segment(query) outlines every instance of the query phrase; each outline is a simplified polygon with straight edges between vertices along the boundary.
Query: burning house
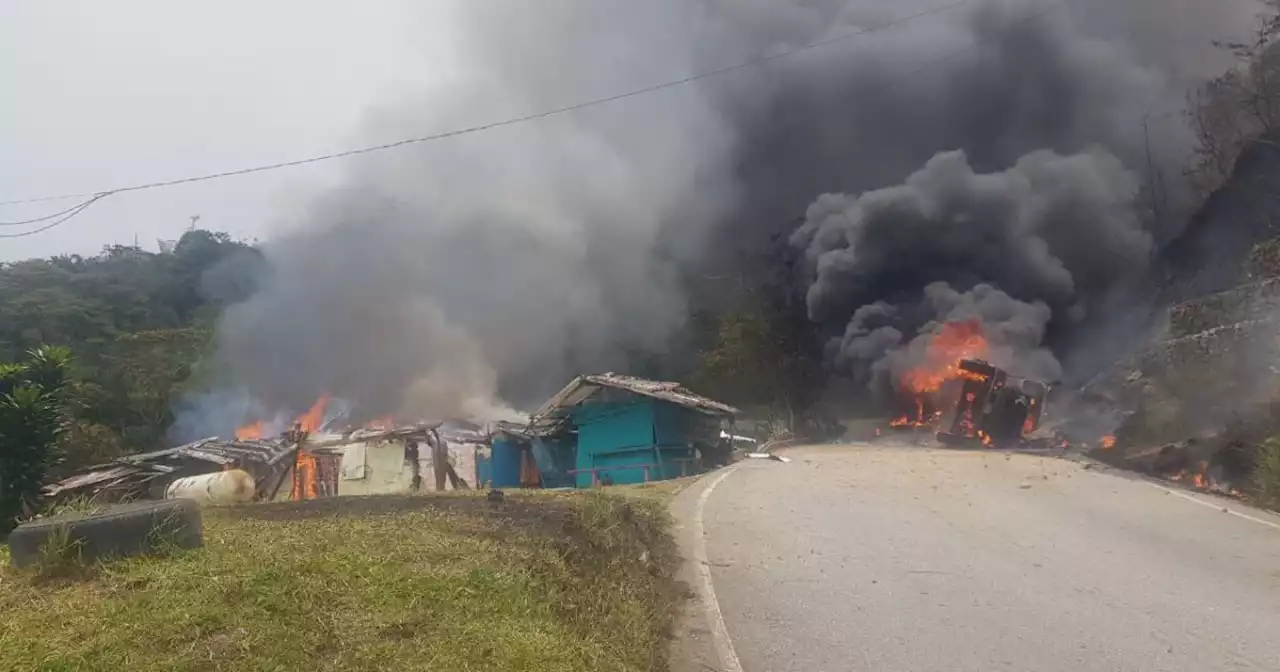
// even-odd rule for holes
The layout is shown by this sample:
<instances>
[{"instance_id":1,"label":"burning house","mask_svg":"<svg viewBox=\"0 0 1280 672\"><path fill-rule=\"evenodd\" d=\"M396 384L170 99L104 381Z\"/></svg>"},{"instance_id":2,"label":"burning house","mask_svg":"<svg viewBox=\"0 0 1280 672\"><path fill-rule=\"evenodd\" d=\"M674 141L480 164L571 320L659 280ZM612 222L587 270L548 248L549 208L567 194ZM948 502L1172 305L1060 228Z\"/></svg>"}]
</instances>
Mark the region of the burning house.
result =
<instances>
[{"instance_id":1,"label":"burning house","mask_svg":"<svg viewBox=\"0 0 1280 672\"><path fill-rule=\"evenodd\" d=\"M383 416L358 428L345 427L345 409L323 394L307 411L293 420L254 420L237 429L234 439L209 438L166 450L127 456L88 469L47 487L44 494L55 499L88 497L101 501L195 497L214 503L238 503L250 501L304 500L343 495L393 494L420 490L466 489L470 485L457 472L472 476L479 445L489 441L476 427L447 422L397 426L393 418ZM234 477L213 478L219 474L229 474Z\"/></svg>"},{"instance_id":2,"label":"burning house","mask_svg":"<svg viewBox=\"0 0 1280 672\"><path fill-rule=\"evenodd\" d=\"M223 480L240 484L233 497L208 497L214 503L311 499L347 495L369 495L483 487L577 487L667 479L700 472L723 449L722 424L738 410L689 392L678 384L611 374L578 377L542 406L527 425L501 421L487 428L459 421L396 426L394 418L379 418L356 429L345 425L345 410L323 395L306 412L291 422L255 420L239 428L233 441L211 438L163 451L129 456L94 467L46 488L50 497L88 496L109 501L186 496ZM175 481L235 471L237 479L215 479L173 489Z\"/></svg>"},{"instance_id":3,"label":"burning house","mask_svg":"<svg viewBox=\"0 0 1280 672\"><path fill-rule=\"evenodd\" d=\"M271 500L285 483L292 471L294 447L282 441L246 440L227 441L211 438L169 449L120 457L110 462L90 467L45 488L45 495L55 500L91 497L104 502L122 501L143 498L160 499L165 497L171 485L184 479L233 471L247 474L253 484L255 498Z\"/></svg>"}]
</instances>

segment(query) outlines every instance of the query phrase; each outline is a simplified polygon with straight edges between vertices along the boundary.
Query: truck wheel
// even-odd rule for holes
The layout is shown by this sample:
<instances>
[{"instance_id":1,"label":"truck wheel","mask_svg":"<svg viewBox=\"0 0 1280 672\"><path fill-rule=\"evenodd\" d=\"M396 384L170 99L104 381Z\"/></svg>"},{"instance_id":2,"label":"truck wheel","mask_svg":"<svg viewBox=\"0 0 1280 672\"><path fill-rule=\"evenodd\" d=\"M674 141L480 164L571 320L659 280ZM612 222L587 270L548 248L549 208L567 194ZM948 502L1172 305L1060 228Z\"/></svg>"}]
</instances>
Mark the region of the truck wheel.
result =
<instances>
[{"instance_id":1,"label":"truck wheel","mask_svg":"<svg viewBox=\"0 0 1280 672\"><path fill-rule=\"evenodd\" d=\"M8 540L12 564L19 568L32 566L38 562L46 544L52 543L67 546L66 552L73 552L79 561L89 563L101 559L147 554L167 547L194 548L202 546L203 534L201 511L198 503L188 500L170 500L137 502L112 506L98 512L63 514L22 524L12 531Z\"/></svg>"}]
</instances>

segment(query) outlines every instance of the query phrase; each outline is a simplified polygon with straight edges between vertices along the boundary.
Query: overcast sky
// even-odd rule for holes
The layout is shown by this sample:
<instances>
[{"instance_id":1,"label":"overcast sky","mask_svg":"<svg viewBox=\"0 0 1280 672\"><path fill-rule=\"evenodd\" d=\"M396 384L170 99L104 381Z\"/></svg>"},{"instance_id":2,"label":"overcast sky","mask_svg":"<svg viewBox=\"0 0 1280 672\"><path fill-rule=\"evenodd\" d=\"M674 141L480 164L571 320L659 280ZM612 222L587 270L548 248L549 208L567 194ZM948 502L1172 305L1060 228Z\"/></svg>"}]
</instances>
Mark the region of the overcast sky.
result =
<instances>
[{"instance_id":1,"label":"overcast sky","mask_svg":"<svg viewBox=\"0 0 1280 672\"><path fill-rule=\"evenodd\" d=\"M95 190L292 159L363 144L370 138L360 130L362 115L371 107L420 90L449 73L438 46L446 37L431 32L447 22L430 20L432 10L410 0L224 0L194 3L165 0L0 0L0 200ZM341 168L337 162L112 197L55 230L25 238L0 239L0 261L63 253L97 253L106 244L134 242L155 250L157 239L177 239L197 214L200 226L247 238L266 237L308 194L333 181ZM64 202L0 206L0 222L43 215L75 204Z\"/></svg>"},{"instance_id":2,"label":"overcast sky","mask_svg":"<svg viewBox=\"0 0 1280 672\"><path fill-rule=\"evenodd\" d=\"M57 194L89 192L294 159L450 129L397 116L396 123L369 124L371 110L421 109L435 85L466 77L450 27L457 25L448 8L461 0L222 0L213 3L160 0L0 0L0 201ZM176 240L198 214L200 226L250 239L266 237L304 211L303 204L340 175L346 162L337 161L246 176L113 196L55 230L23 238L0 238L0 261L63 253L95 253L110 243L134 243L156 250L158 239ZM1188 44L1171 50L1186 57L1179 69L1204 77L1224 67L1222 51L1210 48L1207 36L1229 35L1228 26L1250 25L1258 4L1250 0L1125 0L1146 31L1117 28L1121 33L1147 33L1160 43L1186 32ZM37 217L69 207L75 200L0 206L0 223ZM567 83L562 103L614 92L616 88ZM465 123L484 123L535 111L525 108L488 110L486 119L466 119ZM1120 0L1073 0L1077 4L1106 6ZM0 227L0 234L22 231L23 227ZM430 146L416 146L403 151L431 152ZM650 74L647 84L667 76ZM419 104L395 107L408 99Z\"/></svg>"}]
</instances>

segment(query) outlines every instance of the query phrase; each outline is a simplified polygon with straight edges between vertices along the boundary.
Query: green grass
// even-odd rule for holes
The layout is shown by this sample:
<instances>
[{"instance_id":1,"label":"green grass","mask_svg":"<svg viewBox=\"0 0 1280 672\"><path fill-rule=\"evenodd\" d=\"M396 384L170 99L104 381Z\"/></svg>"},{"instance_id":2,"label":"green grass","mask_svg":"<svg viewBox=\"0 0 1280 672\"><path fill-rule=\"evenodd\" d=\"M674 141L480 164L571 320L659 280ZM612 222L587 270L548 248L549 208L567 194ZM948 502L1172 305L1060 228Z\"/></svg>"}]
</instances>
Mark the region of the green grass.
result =
<instances>
[{"instance_id":1,"label":"green grass","mask_svg":"<svg viewBox=\"0 0 1280 672\"><path fill-rule=\"evenodd\" d=\"M206 512L206 548L155 558L123 560L94 568L89 578L53 581L8 568L7 552L0 557L0 670L402 670L662 670L675 591L670 580L675 558L662 499L574 493L552 497L507 495L507 503L495 506L478 497L348 498L345 503L309 507L271 505Z\"/></svg>"}]
</instances>

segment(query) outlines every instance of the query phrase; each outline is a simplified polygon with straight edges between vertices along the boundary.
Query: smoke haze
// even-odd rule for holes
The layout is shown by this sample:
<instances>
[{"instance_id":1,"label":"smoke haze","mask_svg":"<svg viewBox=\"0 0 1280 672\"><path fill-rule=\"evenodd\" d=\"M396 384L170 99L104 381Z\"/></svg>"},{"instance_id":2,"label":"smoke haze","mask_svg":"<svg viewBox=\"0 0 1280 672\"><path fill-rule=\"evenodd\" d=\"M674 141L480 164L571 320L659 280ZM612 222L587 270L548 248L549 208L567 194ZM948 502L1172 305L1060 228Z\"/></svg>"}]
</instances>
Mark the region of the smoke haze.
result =
<instances>
[{"instance_id":1,"label":"smoke haze","mask_svg":"<svg viewBox=\"0 0 1280 672\"><path fill-rule=\"evenodd\" d=\"M754 68L588 109L353 161L344 187L317 197L289 234L265 245L273 271L255 297L230 309L219 328L213 394L188 400L178 421L186 437L224 432L240 407L303 410L322 391L355 402L369 418L393 411L403 418L507 416L507 403L528 409L577 373L627 369L639 356L669 354L687 316L689 279L726 264L807 216L792 240L812 263L810 313L845 334L833 354L849 372L857 360L871 367L938 319L975 310L998 331L1009 328L1010 346L1051 367L1037 352L1050 321L1073 319L1149 256L1153 233L1136 204L1144 175L1154 169L1178 176L1190 139L1178 122L1151 125L1152 156L1147 157L1143 115L1180 106L1187 82L1203 75L1165 37L1203 46L1233 29L1246 29L1253 10L1240 12L1239 26L1219 2L1211 23L1153 1L1049 3L976 1ZM938 4L843 1L615 0L539 2L456 2L422 20L446 27L451 78L371 111L368 137L378 141L495 121L674 79L829 37L875 27ZM900 316L861 334L871 305Z\"/></svg>"}]
</instances>

